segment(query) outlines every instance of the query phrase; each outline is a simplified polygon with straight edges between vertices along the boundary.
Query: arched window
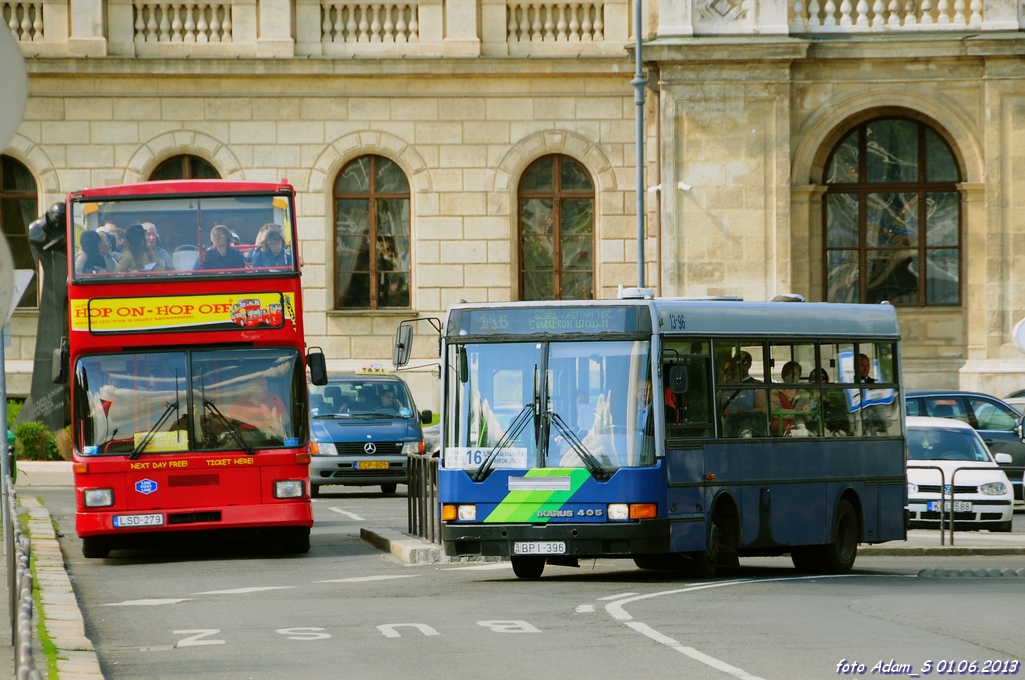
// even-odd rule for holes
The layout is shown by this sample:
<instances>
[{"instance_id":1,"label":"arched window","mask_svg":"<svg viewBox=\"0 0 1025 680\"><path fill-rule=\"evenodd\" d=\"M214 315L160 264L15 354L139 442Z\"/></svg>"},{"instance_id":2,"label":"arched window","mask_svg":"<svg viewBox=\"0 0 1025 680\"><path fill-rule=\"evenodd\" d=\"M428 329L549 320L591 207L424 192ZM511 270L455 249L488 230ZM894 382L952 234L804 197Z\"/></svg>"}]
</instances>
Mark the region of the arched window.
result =
<instances>
[{"instance_id":1,"label":"arched window","mask_svg":"<svg viewBox=\"0 0 1025 680\"><path fill-rule=\"evenodd\" d=\"M549 155L534 161L523 174L518 188L519 216L520 296L522 300L594 299L594 192L592 180L582 164L565 155Z\"/></svg>"},{"instance_id":2,"label":"arched window","mask_svg":"<svg viewBox=\"0 0 1025 680\"><path fill-rule=\"evenodd\" d=\"M8 156L0 156L0 224L6 237L12 254L15 269L36 270L36 265L28 240L28 227L39 215L36 183L31 173L22 163ZM17 305L18 308L38 307L38 297L36 285L30 285L25 291Z\"/></svg>"},{"instance_id":3,"label":"arched window","mask_svg":"<svg viewBox=\"0 0 1025 680\"><path fill-rule=\"evenodd\" d=\"M151 174L149 181L188 179L220 179L220 175L212 165L200 157L192 155L179 155L167 159L159 164Z\"/></svg>"},{"instance_id":4,"label":"arched window","mask_svg":"<svg viewBox=\"0 0 1025 680\"><path fill-rule=\"evenodd\" d=\"M962 207L957 185L961 178L954 155L945 141L925 123L905 118L894 117L869 120L852 129L832 151L827 162L826 193L824 197L825 299L832 302L890 303L919 306L960 304Z\"/></svg>"},{"instance_id":5,"label":"arched window","mask_svg":"<svg viewBox=\"0 0 1025 680\"><path fill-rule=\"evenodd\" d=\"M402 170L393 162L381 156L367 155L348 163L339 174L334 184L335 228L335 309L360 309L410 308L410 193L408 181Z\"/></svg>"}]
</instances>

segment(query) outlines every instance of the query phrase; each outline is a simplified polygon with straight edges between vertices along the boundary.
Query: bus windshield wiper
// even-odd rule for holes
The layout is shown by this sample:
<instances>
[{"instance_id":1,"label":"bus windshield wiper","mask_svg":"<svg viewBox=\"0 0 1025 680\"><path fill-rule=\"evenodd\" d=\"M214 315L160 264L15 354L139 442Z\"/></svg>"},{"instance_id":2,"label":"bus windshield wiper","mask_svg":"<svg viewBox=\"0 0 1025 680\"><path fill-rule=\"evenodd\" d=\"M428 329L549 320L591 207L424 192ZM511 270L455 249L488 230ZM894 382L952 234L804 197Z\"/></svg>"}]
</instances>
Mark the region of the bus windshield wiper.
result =
<instances>
[{"instance_id":1,"label":"bus windshield wiper","mask_svg":"<svg viewBox=\"0 0 1025 680\"><path fill-rule=\"evenodd\" d=\"M513 420L503 436L489 452L475 472L471 475L471 479L476 482L484 481L490 473L493 464L500 452L516 439L519 434L534 415L534 403L527 403Z\"/></svg>"},{"instance_id":2,"label":"bus windshield wiper","mask_svg":"<svg viewBox=\"0 0 1025 680\"><path fill-rule=\"evenodd\" d=\"M232 425L230 421L223 415L212 401L207 399L203 401L204 408L215 416L244 452L249 455L254 455L255 450L252 445L245 441L238 429Z\"/></svg>"},{"instance_id":3,"label":"bus windshield wiper","mask_svg":"<svg viewBox=\"0 0 1025 680\"><path fill-rule=\"evenodd\" d=\"M565 439L571 448L581 460L593 478L599 481L607 481L611 476L595 456L588 451L586 447L572 429L568 427L559 414L554 412L550 412L546 415L555 426L557 430Z\"/></svg>"},{"instance_id":4,"label":"bus windshield wiper","mask_svg":"<svg viewBox=\"0 0 1025 680\"><path fill-rule=\"evenodd\" d=\"M161 416L157 421L149 430L140 442L133 449L129 455L129 459L133 460L138 458L153 439L156 433L165 422L170 414L173 412L177 413L179 408L179 404L177 400L167 403L165 410Z\"/></svg>"}]
</instances>

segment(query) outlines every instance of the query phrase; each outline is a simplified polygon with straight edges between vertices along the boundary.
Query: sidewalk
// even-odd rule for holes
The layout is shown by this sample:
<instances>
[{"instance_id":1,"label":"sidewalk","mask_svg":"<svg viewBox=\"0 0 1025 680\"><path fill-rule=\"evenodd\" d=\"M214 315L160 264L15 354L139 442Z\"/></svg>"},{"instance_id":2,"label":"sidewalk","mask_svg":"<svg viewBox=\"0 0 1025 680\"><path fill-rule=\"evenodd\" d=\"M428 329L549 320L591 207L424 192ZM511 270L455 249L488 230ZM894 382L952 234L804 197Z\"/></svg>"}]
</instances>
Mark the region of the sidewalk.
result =
<instances>
[{"instance_id":1,"label":"sidewalk","mask_svg":"<svg viewBox=\"0 0 1025 680\"><path fill-rule=\"evenodd\" d=\"M46 631L58 649L58 673L61 680L101 680L103 676L92 642L85 635L83 618L73 591L47 509L39 503L29 490L33 487L72 486L71 464L58 462L36 463L19 461L16 489L21 513L29 514L29 529L46 621ZM955 532L953 546L948 535L943 546L938 531L915 530L905 541L859 546L859 556L1025 555L1025 534L992 534L980 532ZM409 564L428 564L461 561L444 555L440 546L406 534L403 528L361 528L361 539ZM6 607L0 621L0 677L15 678L11 626ZM46 662L41 649L34 649L36 668L45 678ZM0 573L6 585L6 560L0 560ZM7 606L9 594L4 586L4 595L0 602ZM1018 569L1017 575L1025 578L1025 569Z\"/></svg>"}]
</instances>

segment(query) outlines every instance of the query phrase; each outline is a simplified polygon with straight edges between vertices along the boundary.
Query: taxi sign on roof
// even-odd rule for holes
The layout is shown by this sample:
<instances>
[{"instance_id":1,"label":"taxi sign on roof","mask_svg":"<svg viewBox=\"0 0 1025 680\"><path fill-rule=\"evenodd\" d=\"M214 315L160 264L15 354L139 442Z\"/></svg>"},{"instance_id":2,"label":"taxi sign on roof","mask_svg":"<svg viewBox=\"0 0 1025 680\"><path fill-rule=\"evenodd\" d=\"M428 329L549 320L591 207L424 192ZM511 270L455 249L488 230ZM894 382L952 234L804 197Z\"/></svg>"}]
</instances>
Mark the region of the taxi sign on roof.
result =
<instances>
[{"instance_id":1,"label":"taxi sign on roof","mask_svg":"<svg viewBox=\"0 0 1025 680\"><path fill-rule=\"evenodd\" d=\"M366 365L359 368L356 372L357 375L387 375L391 372L386 368L380 365Z\"/></svg>"}]
</instances>

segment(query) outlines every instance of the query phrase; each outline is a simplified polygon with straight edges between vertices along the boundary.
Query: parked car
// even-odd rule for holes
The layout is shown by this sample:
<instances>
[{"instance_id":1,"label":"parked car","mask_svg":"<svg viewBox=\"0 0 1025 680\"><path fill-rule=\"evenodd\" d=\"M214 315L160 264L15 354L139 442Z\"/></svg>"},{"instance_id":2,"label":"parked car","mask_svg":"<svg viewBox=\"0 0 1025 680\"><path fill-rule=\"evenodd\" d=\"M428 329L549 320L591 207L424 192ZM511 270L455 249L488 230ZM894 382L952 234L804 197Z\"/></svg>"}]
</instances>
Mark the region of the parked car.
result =
<instances>
[{"instance_id":1,"label":"parked car","mask_svg":"<svg viewBox=\"0 0 1025 680\"><path fill-rule=\"evenodd\" d=\"M325 386L309 385L311 443L310 488L312 497L318 497L322 487L329 485L368 486L379 485L384 494L395 493L398 484L406 484L408 480L408 454L424 452L424 441L421 423L431 423L432 411L418 412L408 388L402 378L377 371L358 371L331 377Z\"/></svg>"},{"instance_id":2,"label":"parked car","mask_svg":"<svg viewBox=\"0 0 1025 680\"><path fill-rule=\"evenodd\" d=\"M905 396L907 416L931 416L957 419L968 424L978 431L985 443L994 454L1005 453L1010 455L1011 461L1001 465L1014 486L1014 499L1022 501L1022 479L1025 474L1025 443L1022 438L1021 414L1005 402L991 395L966 391L909 390Z\"/></svg>"},{"instance_id":3,"label":"parked car","mask_svg":"<svg viewBox=\"0 0 1025 680\"><path fill-rule=\"evenodd\" d=\"M1025 413L1025 390L1018 390L1003 398L1003 401L1011 406L1021 413Z\"/></svg>"},{"instance_id":4,"label":"parked car","mask_svg":"<svg viewBox=\"0 0 1025 680\"><path fill-rule=\"evenodd\" d=\"M953 509L954 530L970 530L1011 531L1013 512L1012 485L997 461L1008 462L1010 457L1007 453L992 454L977 432L967 424L955 419L908 416L907 421L908 459L907 463L908 509L912 528L939 528L940 507L943 502L944 527ZM946 487L946 495L941 494L941 484Z\"/></svg>"}]
</instances>

